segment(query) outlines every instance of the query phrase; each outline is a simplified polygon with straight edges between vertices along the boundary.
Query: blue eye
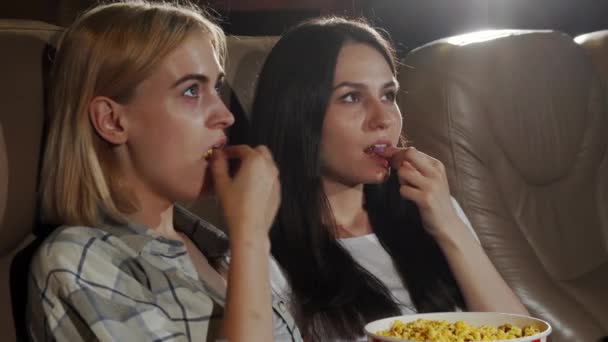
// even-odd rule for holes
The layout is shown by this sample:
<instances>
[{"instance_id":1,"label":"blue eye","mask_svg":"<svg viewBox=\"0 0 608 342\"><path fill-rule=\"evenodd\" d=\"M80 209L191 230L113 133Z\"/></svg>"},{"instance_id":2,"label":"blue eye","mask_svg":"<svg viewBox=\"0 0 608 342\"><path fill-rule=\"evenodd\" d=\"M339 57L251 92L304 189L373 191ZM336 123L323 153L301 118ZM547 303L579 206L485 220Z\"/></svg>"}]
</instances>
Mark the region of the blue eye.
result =
<instances>
[{"instance_id":1,"label":"blue eye","mask_svg":"<svg viewBox=\"0 0 608 342\"><path fill-rule=\"evenodd\" d=\"M216 93L218 94L222 94L221 93L224 87L224 83L222 82L218 82L215 86L214 88Z\"/></svg>"},{"instance_id":2,"label":"blue eye","mask_svg":"<svg viewBox=\"0 0 608 342\"><path fill-rule=\"evenodd\" d=\"M195 84L191 86L184 91L183 95L188 97L197 98L199 97L199 86L196 84Z\"/></svg>"}]
</instances>

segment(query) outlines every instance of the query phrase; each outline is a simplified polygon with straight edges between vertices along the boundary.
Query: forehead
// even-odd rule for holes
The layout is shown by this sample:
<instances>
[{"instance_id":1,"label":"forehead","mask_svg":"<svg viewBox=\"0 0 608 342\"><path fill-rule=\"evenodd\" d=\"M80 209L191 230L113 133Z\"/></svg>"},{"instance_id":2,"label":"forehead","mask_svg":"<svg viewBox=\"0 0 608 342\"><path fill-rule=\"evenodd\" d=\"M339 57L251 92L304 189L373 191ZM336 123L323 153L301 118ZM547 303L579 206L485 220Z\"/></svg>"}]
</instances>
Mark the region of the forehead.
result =
<instances>
[{"instance_id":1,"label":"forehead","mask_svg":"<svg viewBox=\"0 0 608 342\"><path fill-rule=\"evenodd\" d=\"M359 43L347 43L341 49L338 55L335 72L334 83L339 83L345 81L352 81L369 79L371 78L392 79L393 75L390 67L383 55L379 51L367 44Z\"/></svg>"},{"instance_id":2,"label":"forehead","mask_svg":"<svg viewBox=\"0 0 608 342\"><path fill-rule=\"evenodd\" d=\"M161 62L157 71L158 76L171 78L175 77L179 78L186 74L202 74L207 76L213 80L222 70L219 62L219 58L212 44L209 34L202 32L198 32L192 34L187 38Z\"/></svg>"}]
</instances>

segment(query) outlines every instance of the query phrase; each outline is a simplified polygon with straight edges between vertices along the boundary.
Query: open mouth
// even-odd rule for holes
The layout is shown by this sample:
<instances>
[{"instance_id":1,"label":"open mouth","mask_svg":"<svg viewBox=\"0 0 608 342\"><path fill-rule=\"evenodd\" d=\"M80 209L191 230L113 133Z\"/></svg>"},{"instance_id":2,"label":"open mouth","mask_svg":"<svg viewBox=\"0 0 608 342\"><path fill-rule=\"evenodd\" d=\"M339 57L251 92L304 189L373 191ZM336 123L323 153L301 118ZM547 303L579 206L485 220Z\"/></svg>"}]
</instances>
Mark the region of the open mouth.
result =
<instances>
[{"instance_id":1,"label":"open mouth","mask_svg":"<svg viewBox=\"0 0 608 342\"><path fill-rule=\"evenodd\" d=\"M364 149L364 153L379 165L384 168L389 169L390 165L388 160L382 155L389 146L390 148L390 144L386 143L377 143L369 146Z\"/></svg>"},{"instance_id":2,"label":"open mouth","mask_svg":"<svg viewBox=\"0 0 608 342\"><path fill-rule=\"evenodd\" d=\"M373 144L369 146L363 151L367 154L379 154L383 153L388 146L387 144Z\"/></svg>"},{"instance_id":3,"label":"open mouth","mask_svg":"<svg viewBox=\"0 0 608 342\"><path fill-rule=\"evenodd\" d=\"M214 145L205 152L204 158L207 160L209 160L213 154L215 150L222 149L226 146L226 142L223 140L222 141Z\"/></svg>"}]
</instances>

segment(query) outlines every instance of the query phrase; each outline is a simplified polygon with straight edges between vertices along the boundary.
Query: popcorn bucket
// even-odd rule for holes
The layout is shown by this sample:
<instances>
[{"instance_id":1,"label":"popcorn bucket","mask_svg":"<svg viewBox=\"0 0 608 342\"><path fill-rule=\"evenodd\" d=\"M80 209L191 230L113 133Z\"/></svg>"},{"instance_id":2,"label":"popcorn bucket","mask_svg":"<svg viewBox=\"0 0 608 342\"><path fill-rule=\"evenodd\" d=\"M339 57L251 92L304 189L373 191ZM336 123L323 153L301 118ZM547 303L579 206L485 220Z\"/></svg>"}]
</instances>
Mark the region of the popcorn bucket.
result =
<instances>
[{"instance_id":1,"label":"popcorn bucket","mask_svg":"<svg viewBox=\"0 0 608 342\"><path fill-rule=\"evenodd\" d=\"M372 322L365 326L365 331L369 342L416 342L405 338L382 336L377 332L389 330L395 321L399 321L403 323L413 322L419 319L441 321L446 321L450 323L461 321L472 327L488 326L493 327L497 327L508 324L522 328L528 326L533 326L541 332L531 336L508 339L501 339L491 341L493 342L546 342L552 330L551 326L547 322L533 317L503 313L489 312L447 312L443 313L432 313L390 317ZM433 338L426 341L433 342ZM442 342L450 340L442 339Z\"/></svg>"}]
</instances>

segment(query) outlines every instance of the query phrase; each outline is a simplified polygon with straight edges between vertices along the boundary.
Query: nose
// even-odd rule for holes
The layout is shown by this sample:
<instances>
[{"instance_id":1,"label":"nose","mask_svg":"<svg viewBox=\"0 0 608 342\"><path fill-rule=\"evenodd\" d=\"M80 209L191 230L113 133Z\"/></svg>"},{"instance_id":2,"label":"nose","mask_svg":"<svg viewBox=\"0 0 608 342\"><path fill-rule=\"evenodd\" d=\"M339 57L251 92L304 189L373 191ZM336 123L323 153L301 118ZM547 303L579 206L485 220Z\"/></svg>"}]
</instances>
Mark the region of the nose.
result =
<instances>
[{"instance_id":1,"label":"nose","mask_svg":"<svg viewBox=\"0 0 608 342\"><path fill-rule=\"evenodd\" d=\"M213 104L211 104L212 108L210 108L211 112L207 124L210 128L221 129L225 129L234 124L235 120L234 116L226 106L222 100L219 96L215 96L215 100Z\"/></svg>"},{"instance_id":2,"label":"nose","mask_svg":"<svg viewBox=\"0 0 608 342\"><path fill-rule=\"evenodd\" d=\"M378 99L375 99L370 102L368 106L369 116L368 122L370 130L382 130L387 129L393 124L395 120L394 115L392 108L390 109Z\"/></svg>"}]
</instances>

